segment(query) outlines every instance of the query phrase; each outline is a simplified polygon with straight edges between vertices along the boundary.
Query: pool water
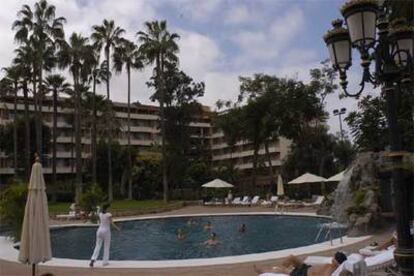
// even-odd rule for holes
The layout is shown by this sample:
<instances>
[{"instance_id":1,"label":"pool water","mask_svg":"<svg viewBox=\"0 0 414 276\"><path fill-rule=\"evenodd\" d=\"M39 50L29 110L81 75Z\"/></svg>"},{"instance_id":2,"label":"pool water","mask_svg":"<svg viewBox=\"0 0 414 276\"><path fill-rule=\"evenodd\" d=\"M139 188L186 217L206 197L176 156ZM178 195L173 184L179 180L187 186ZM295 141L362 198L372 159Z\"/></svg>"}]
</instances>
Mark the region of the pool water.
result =
<instances>
[{"instance_id":1,"label":"pool water","mask_svg":"<svg viewBox=\"0 0 414 276\"><path fill-rule=\"evenodd\" d=\"M329 219L314 217L282 216L268 215L233 215L231 216L208 216L192 217L196 221L196 225L187 225L189 217L179 217L129 221L116 223L121 227L121 231L112 230L112 238L110 256L111 260L162 260L206 258L259 253L303 246L315 243L315 238L319 230L320 224L330 222ZM53 256L59 258L90 259L95 245L96 227L69 227L51 230L51 235ZM216 233L220 244L214 247L206 247L203 243L208 239L210 231L206 231L202 228L209 220L213 227L211 231ZM177 240L176 233L178 228L182 228L188 237L184 240ZM246 233L239 233L238 229L241 224L246 224ZM339 237L340 233L335 233L335 237Z\"/></svg>"}]
</instances>

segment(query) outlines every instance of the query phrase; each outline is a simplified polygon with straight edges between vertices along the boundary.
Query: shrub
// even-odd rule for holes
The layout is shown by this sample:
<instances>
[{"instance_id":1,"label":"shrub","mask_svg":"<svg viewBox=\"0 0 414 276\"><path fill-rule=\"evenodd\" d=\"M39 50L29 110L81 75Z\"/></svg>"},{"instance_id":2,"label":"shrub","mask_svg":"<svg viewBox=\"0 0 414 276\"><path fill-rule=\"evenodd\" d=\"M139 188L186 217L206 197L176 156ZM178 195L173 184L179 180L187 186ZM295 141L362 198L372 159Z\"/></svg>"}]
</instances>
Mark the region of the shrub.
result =
<instances>
[{"instance_id":1,"label":"shrub","mask_svg":"<svg viewBox=\"0 0 414 276\"><path fill-rule=\"evenodd\" d=\"M96 184L92 184L86 192L81 195L79 203L82 210L86 212L87 213L93 212L93 214L96 210L96 207L102 204L105 200L105 195L101 188Z\"/></svg>"},{"instance_id":2,"label":"shrub","mask_svg":"<svg viewBox=\"0 0 414 276\"><path fill-rule=\"evenodd\" d=\"M4 190L1 195L0 208L0 216L1 224L11 227L12 232L11 234L14 240L16 241L20 240L21 232L25 209L27 194L27 185L20 183L18 184L13 184Z\"/></svg>"}]
</instances>

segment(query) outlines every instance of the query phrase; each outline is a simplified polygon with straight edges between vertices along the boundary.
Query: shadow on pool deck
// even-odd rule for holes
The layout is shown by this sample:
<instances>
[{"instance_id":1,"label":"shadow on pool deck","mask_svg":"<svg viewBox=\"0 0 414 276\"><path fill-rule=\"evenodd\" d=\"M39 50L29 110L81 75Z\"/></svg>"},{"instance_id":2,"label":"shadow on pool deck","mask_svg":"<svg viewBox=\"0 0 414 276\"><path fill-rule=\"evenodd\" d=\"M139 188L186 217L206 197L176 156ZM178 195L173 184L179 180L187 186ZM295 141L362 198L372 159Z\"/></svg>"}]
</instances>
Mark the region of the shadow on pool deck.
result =
<instances>
[{"instance_id":1,"label":"shadow on pool deck","mask_svg":"<svg viewBox=\"0 0 414 276\"><path fill-rule=\"evenodd\" d=\"M256 275L253 269L253 263L262 267L278 265L281 261L281 259L270 260L252 263L253 262L238 264L210 266L186 268L147 269L111 269L110 266L105 268L100 268L100 263L98 262L97 267L92 269L88 268L75 268L53 267L47 267L47 263L38 269L38 275L48 272L52 273L56 276L95 276L99 275L130 276L134 275L151 276L214 276L212 275L245 276ZM250 212L273 211L269 208L257 207L216 207L190 206L178 210L162 213L162 215L174 215L208 213ZM12 276L31 275L31 271L30 267L26 265L8 262L0 260L0 275L5 276ZM356 252L361 248L375 241L380 243L388 238L394 230L390 228L379 232L369 239L365 241L341 248L344 251L348 253ZM337 249L317 253L317 255L324 256L331 256ZM313 210L301 208L291 211L300 212L310 212ZM59 221L60 225L67 223ZM54 224L55 220L50 222ZM380 273L374 275L383 275Z\"/></svg>"}]
</instances>

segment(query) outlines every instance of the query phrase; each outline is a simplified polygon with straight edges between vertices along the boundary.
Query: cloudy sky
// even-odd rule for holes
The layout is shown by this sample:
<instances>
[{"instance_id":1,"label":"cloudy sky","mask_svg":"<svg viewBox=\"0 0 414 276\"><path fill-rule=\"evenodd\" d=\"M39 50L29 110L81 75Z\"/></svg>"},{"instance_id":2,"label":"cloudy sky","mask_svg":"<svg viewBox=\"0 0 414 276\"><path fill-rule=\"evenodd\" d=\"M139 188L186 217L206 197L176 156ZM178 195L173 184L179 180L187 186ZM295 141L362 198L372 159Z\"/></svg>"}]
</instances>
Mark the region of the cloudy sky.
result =
<instances>
[{"instance_id":1,"label":"cloudy sky","mask_svg":"<svg viewBox=\"0 0 414 276\"><path fill-rule=\"evenodd\" d=\"M213 106L218 99L226 99L235 100L238 93L238 76L245 76L261 72L284 77L294 77L305 82L309 80L309 70L319 66L320 61L326 59L328 54L321 36L330 28L331 20L340 17L339 9L345 0L127 0L48 0L57 7L57 15L66 17L65 31L67 36L74 32L90 35L92 25L101 23L104 18L114 19L117 24L126 30L126 37L135 41L136 32L143 29L143 22L150 20L167 20L169 29L182 37L179 41L180 51L180 64L183 70L197 81L204 81L206 85L205 96L200 100L204 104ZM0 12L0 67L9 66L15 46L11 26L22 4L28 4L32 6L35 1L29 0L2 0ZM149 79L151 69L133 73L132 89L132 100L148 103L150 92L144 83ZM126 101L126 76L120 75L114 77L111 83L112 99L118 101ZM327 98L327 111L337 108L345 107L349 110L356 108L356 101L352 99L339 100L337 93ZM339 129L338 117L332 117L329 121L331 132L336 133ZM358 82L352 76L358 74L352 73L350 82ZM103 85L99 92L105 94Z\"/></svg>"}]
</instances>

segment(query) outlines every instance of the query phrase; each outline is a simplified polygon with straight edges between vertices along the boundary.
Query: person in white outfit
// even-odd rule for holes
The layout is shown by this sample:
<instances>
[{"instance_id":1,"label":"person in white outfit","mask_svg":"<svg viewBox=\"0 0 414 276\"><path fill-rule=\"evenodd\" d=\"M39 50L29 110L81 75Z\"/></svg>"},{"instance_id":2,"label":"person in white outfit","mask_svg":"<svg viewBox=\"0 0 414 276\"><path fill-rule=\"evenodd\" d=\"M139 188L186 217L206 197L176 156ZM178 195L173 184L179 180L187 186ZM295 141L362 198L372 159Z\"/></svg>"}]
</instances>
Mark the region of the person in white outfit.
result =
<instances>
[{"instance_id":1,"label":"person in white outfit","mask_svg":"<svg viewBox=\"0 0 414 276\"><path fill-rule=\"evenodd\" d=\"M98 229L96 233L96 243L95 247L90 263L90 267L94 267L94 263L97 259L99 255L101 247L104 242L103 265L104 266L108 265L111 237L111 225L120 232L120 228L114 224L112 220L112 216L107 210L111 204L106 204L102 206L102 210L99 214L99 225Z\"/></svg>"}]
</instances>

